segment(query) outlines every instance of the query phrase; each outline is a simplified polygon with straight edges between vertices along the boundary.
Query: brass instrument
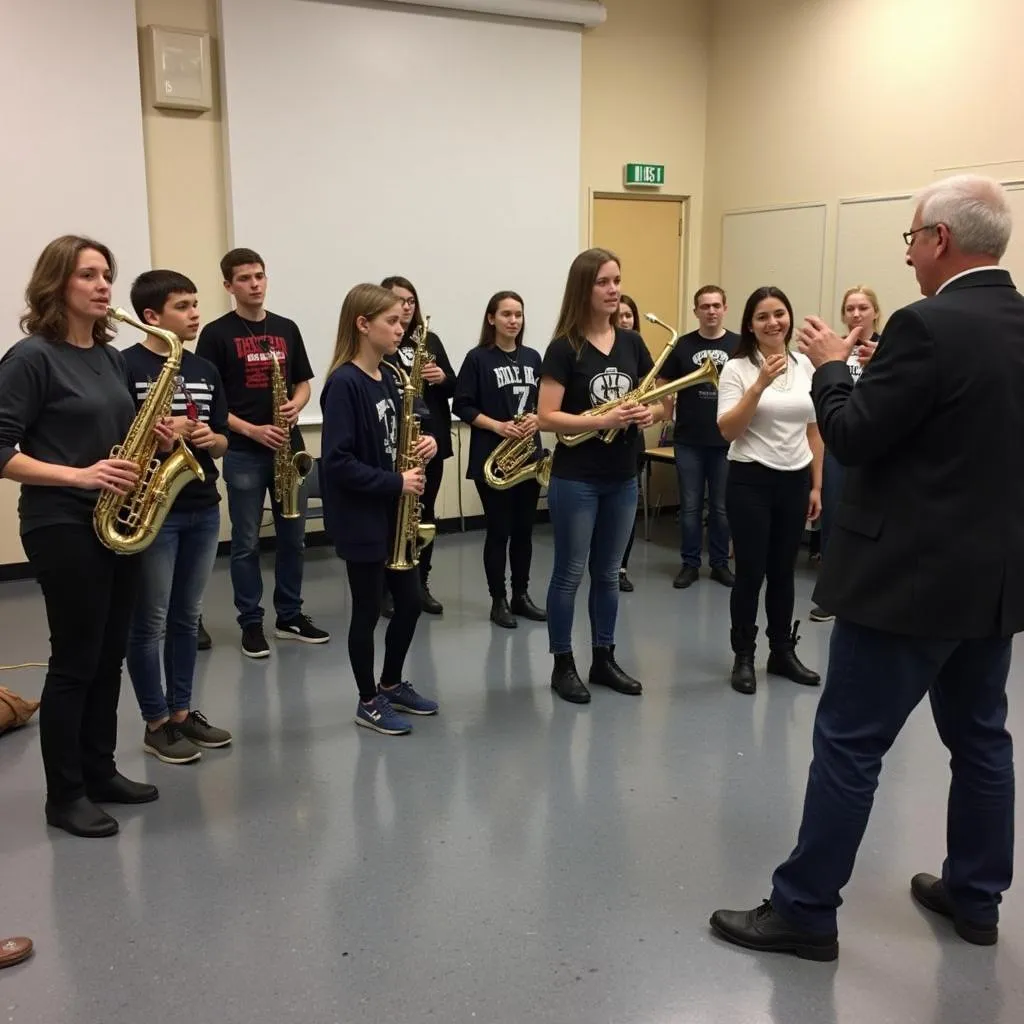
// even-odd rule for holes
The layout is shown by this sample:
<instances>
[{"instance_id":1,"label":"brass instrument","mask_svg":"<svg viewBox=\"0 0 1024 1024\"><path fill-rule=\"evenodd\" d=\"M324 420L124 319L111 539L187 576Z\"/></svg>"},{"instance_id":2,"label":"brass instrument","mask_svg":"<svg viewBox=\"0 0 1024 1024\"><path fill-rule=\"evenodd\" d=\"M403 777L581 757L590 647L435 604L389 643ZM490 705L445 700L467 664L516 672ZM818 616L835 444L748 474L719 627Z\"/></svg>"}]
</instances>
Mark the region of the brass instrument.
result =
<instances>
[{"instance_id":1,"label":"brass instrument","mask_svg":"<svg viewBox=\"0 0 1024 1024\"><path fill-rule=\"evenodd\" d=\"M268 344L265 349L271 359L271 374L274 424L285 433L284 443L274 452L274 498L280 504L282 517L286 519L295 519L300 517L299 493L305 478L312 469L313 459L306 450L300 450L293 453L291 445L291 427L279 410L288 399L287 383L281 368L278 355Z\"/></svg>"},{"instance_id":2,"label":"brass instrument","mask_svg":"<svg viewBox=\"0 0 1024 1024\"><path fill-rule=\"evenodd\" d=\"M162 461L156 457L158 444L153 428L169 415L182 360L183 343L175 333L139 322L122 308L109 308L107 317L125 323L164 341L170 351L157 379L151 386L123 442L112 449L109 458L133 461L139 470L139 479L131 491L124 495L108 490L102 490L93 513L94 531L103 545L119 554L131 555L144 551L154 540L180 491L192 480L204 481L205 475L194 454L180 436L173 451Z\"/></svg>"},{"instance_id":3,"label":"brass instrument","mask_svg":"<svg viewBox=\"0 0 1024 1024\"><path fill-rule=\"evenodd\" d=\"M427 361L426 340L429 320L413 334L414 356L408 375L399 367L388 362L382 363L396 374L402 394L402 409L395 469L399 473L423 467L424 461L414 453L420 437L419 415L415 411L415 403L423 388L422 370ZM403 571L411 569L418 565L421 551L434 540L436 525L421 523L422 506L418 495L402 493L400 500L390 559L386 563L387 569Z\"/></svg>"},{"instance_id":4,"label":"brass instrument","mask_svg":"<svg viewBox=\"0 0 1024 1024\"><path fill-rule=\"evenodd\" d=\"M483 466L484 479L490 487L499 490L508 489L535 475L543 487L550 483L551 456L547 450L543 450L536 462L538 468L536 472L529 471L522 473L523 468L532 464L537 451L535 435L524 438L503 438L486 459ZM517 424L523 420L526 414L517 414L512 421Z\"/></svg>"}]
</instances>

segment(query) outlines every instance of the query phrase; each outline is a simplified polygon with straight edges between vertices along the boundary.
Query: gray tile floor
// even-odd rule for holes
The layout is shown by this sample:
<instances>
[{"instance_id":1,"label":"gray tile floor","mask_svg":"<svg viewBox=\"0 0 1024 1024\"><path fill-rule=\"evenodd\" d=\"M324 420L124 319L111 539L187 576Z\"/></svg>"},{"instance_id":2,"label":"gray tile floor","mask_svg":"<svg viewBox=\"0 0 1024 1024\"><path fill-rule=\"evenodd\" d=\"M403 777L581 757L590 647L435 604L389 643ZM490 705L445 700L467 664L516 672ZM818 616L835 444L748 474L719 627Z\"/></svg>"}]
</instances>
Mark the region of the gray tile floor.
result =
<instances>
[{"instance_id":1,"label":"gray tile floor","mask_svg":"<svg viewBox=\"0 0 1024 1024\"><path fill-rule=\"evenodd\" d=\"M642 700L601 692L582 710L551 699L544 625L505 632L489 625L478 534L440 537L433 590L447 605L443 619L423 619L408 663L415 683L444 702L440 718L419 722L411 738L385 739L354 727L355 692L345 652L348 599L341 565L322 548L309 553L306 608L336 639L322 648L279 643L266 663L247 662L238 652L225 561L219 561L206 603L215 649L201 658L196 701L212 720L236 731L233 750L207 752L199 765L170 768L142 755L140 722L127 681L122 702L121 768L162 787L158 803L119 813L123 831L115 840L85 841L46 831L36 725L0 739L0 933L30 933L38 946L32 962L0 973L0 1010L5 1021L44 1024L359 1022L448 1022L888 1024L1018 1024L1024 1017L1024 897L1010 892L996 950L970 948L914 907L906 890L911 873L940 865L947 768L925 706L918 710L886 764L876 808L841 918L841 958L835 966L747 954L710 937L707 916L718 905L754 905L768 892L768 874L795 840L817 693L773 678L750 700L727 687L727 591L705 579L689 592L673 591L674 527L666 518L632 556L636 592L620 603L620 661L647 684ZM0 663L42 659L48 633L34 584L0 584ZM823 668L829 627L805 624L802 651L809 664ZM534 596L541 600L550 563L550 535L538 530ZM32 670L0 676L28 696L38 694L43 673ZM797 600L805 613L814 575L801 567ZM588 665L585 615L577 621L579 660ZM1016 700L1010 714L1019 734L1024 704Z\"/></svg>"}]
</instances>

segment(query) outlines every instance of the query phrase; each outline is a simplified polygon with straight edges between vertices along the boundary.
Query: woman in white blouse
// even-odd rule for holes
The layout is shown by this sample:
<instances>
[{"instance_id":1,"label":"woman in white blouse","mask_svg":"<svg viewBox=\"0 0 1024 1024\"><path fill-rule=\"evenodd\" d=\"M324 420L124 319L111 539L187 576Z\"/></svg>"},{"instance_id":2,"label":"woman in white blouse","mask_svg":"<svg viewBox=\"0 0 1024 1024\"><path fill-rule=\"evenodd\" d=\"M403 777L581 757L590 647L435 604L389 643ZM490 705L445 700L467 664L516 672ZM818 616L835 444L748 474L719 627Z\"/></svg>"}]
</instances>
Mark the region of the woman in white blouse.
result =
<instances>
[{"instance_id":1,"label":"woman in white blouse","mask_svg":"<svg viewBox=\"0 0 1024 1024\"><path fill-rule=\"evenodd\" d=\"M762 583L767 582L765 600L770 648L767 671L805 685L818 685L821 677L802 664L795 654L798 623L793 622L795 565L806 522L819 517L823 449L810 393L813 368L805 356L788 350L793 330L793 308L781 289L762 286L749 297L743 313L740 340L733 357L724 366L719 383L718 424L724 438L730 442L726 508L734 545L736 582L731 594L731 638L735 659L730 685L738 692L751 695L756 689L754 662L759 597Z\"/></svg>"}]
</instances>

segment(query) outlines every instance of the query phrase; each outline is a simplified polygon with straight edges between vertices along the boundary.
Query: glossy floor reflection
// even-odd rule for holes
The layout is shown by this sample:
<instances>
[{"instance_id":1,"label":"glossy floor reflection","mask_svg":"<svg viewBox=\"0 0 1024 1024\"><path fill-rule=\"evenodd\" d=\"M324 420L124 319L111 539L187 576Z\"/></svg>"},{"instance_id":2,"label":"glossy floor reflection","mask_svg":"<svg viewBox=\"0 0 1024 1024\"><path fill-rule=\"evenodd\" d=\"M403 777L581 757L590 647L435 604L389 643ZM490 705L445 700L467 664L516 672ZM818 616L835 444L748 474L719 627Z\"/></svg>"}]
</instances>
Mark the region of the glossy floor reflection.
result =
<instances>
[{"instance_id":1,"label":"glossy floor reflection","mask_svg":"<svg viewBox=\"0 0 1024 1024\"><path fill-rule=\"evenodd\" d=\"M602 692L583 710L551 698L545 626L528 624L508 633L490 625L480 562L481 534L439 538L433 591L447 605L443 619L423 617L410 658L410 677L443 704L441 717L419 721L411 738L382 738L352 725L356 696L345 650L348 598L341 565L320 548L309 553L305 609L336 638L319 649L278 641L268 662L249 662L238 652L226 561L219 560L205 608L215 650L201 656L196 702L213 722L235 730L234 749L205 752L200 764L172 768L142 754L139 715L125 680L119 764L127 774L160 784L159 802L118 813L123 832L114 840L85 841L47 830L43 820L37 725L0 739L0 932L34 936L34 960L0 974L0 1008L6 1021L32 1024L136 1024L166 1018L205 1023L445 1022L888 1024L1015 1024L1024 1018L1024 896L1010 892L995 951L967 946L912 905L907 888L915 870L938 871L942 853L947 762L923 705L887 761L876 809L840 922L841 957L835 966L748 954L713 940L705 922L717 905L753 906L768 892L768 873L795 841L817 692L763 676L757 698L743 698L728 689L728 592L706 578L686 593L670 588L677 566L673 525L666 518L633 553L635 591L622 599L618 660L647 684L642 700ZM0 662L42 660L48 634L34 583L0 584ZM801 653L811 666L823 668L829 627L804 623ZM550 534L538 530L534 597L542 601L550 560ZM3 683L35 697L43 675L35 670L2 674ZM797 598L806 613L813 574L802 563ZM577 621L581 669L589 664L585 615ZM1014 701L1010 720L1020 734L1024 701Z\"/></svg>"}]
</instances>

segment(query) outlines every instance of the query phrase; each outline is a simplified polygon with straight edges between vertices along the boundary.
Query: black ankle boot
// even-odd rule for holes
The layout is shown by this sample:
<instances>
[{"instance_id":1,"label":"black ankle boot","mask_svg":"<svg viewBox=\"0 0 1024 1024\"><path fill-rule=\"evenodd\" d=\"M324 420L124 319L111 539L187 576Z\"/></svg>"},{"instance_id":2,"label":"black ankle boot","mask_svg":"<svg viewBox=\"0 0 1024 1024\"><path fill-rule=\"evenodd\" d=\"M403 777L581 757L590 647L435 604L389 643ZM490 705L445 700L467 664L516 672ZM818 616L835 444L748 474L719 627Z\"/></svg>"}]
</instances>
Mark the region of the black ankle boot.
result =
<instances>
[{"instance_id":1,"label":"black ankle boot","mask_svg":"<svg viewBox=\"0 0 1024 1024\"><path fill-rule=\"evenodd\" d=\"M628 695L642 695L642 683L624 672L614 659L614 645L606 647L599 646L593 647L593 662L590 670L588 682L592 685L604 685L620 693Z\"/></svg>"},{"instance_id":2,"label":"black ankle boot","mask_svg":"<svg viewBox=\"0 0 1024 1024\"><path fill-rule=\"evenodd\" d=\"M738 693L750 695L756 693L756 676L754 666L754 658L756 646L757 626L752 627L731 628L731 643L735 656L730 682L733 689Z\"/></svg>"},{"instance_id":3,"label":"black ankle boot","mask_svg":"<svg viewBox=\"0 0 1024 1024\"><path fill-rule=\"evenodd\" d=\"M517 628L518 622L511 612L507 601L504 595L493 598L490 616L490 620L502 628L511 629Z\"/></svg>"},{"instance_id":4,"label":"black ankle boot","mask_svg":"<svg viewBox=\"0 0 1024 1024\"><path fill-rule=\"evenodd\" d=\"M800 622L794 622L791 632L770 639L771 651L768 658L767 671L771 674L782 676L802 685L815 686L820 685L820 675L806 667L795 654L795 648L799 638L797 630Z\"/></svg>"},{"instance_id":5,"label":"black ankle boot","mask_svg":"<svg viewBox=\"0 0 1024 1024\"><path fill-rule=\"evenodd\" d=\"M514 595L511 604L511 612L517 615L533 621L543 622L547 621L547 615L545 611L539 607L535 605L527 592L525 591Z\"/></svg>"},{"instance_id":6,"label":"black ankle boot","mask_svg":"<svg viewBox=\"0 0 1024 1024\"><path fill-rule=\"evenodd\" d=\"M572 652L563 654L554 654L554 666L551 679L551 687L564 701L581 704L589 703L591 699L590 693L578 675Z\"/></svg>"},{"instance_id":7,"label":"black ankle boot","mask_svg":"<svg viewBox=\"0 0 1024 1024\"><path fill-rule=\"evenodd\" d=\"M48 800L45 806L45 816L48 824L76 836L88 838L98 838L112 836L118 832L119 826L115 819L93 803L89 798L83 796L67 803L55 803Z\"/></svg>"},{"instance_id":8,"label":"black ankle boot","mask_svg":"<svg viewBox=\"0 0 1024 1024\"><path fill-rule=\"evenodd\" d=\"M444 610L442 603L435 598L430 591L425 579L421 588L421 606L423 611L428 614L435 615L442 615Z\"/></svg>"}]
</instances>

